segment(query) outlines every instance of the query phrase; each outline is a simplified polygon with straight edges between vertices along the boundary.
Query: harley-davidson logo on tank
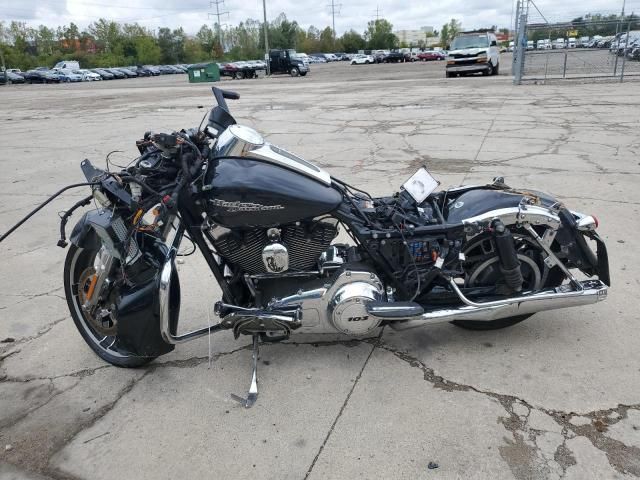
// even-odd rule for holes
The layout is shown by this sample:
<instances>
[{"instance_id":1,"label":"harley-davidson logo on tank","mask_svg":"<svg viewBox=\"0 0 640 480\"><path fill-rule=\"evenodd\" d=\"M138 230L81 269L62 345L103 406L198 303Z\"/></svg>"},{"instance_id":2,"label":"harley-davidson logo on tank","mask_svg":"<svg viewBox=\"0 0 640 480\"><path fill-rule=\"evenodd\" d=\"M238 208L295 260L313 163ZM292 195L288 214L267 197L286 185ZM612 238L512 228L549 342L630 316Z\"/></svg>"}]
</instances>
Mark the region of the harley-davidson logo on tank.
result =
<instances>
[{"instance_id":1,"label":"harley-davidson logo on tank","mask_svg":"<svg viewBox=\"0 0 640 480\"><path fill-rule=\"evenodd\" d=\"M226 201L218 199L211 199L209 200L214 206L225 208L229 212L246 212L261 211L280 210L285 208L281 205L263 205L258 203L242 202L237 201L231 202Z\"/></svg>"}]
</instances>

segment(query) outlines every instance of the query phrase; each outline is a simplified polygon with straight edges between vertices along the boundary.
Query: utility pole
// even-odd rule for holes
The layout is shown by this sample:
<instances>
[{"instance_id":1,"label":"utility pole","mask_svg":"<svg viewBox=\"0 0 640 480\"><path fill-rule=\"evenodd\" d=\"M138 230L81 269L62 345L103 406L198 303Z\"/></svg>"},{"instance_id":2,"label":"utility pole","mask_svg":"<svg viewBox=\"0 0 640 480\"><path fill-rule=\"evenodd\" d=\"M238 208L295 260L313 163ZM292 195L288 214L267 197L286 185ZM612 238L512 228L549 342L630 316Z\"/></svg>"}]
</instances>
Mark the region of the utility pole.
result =
<instances>
[{"instance_id":1,"label":"utility pole","mask_svg":"<svg viewBox=\"0 0 640 480\"><path fill-rule=\"evenodd\" d=\"M376 10L374 15L376 19L376 21L378 21L380 17L380 12L379 5L377 5Z\"/></svg>"},{"instance_id":2,"label":"utility pole","mask_svg":"<svg viewBox=\"0 0 640 480\"><path fill-rule=\"evenodd\" d=\"M335 17L336 9L340 9L342 5L343 4L337 4L336 5L335 0L331 0L331 4L327 5L331 8L332 15L332 19L333 37L334 43L335 41L336 36L335 23ZM340 13L338 10L338 14Z\"/></svg>"},{"instance_id":3,"label":"utility pole","mask_svg":"<svg viewBox=\"0 0 640 480\"><path fill-rule=\"evenodd\" d=\"M224 53L224 48L222 30L222 25L219 18L223 15L229 15L228 11L220 12L220 4L224 5L224 0L210 0L210 7L213 7L215 5L216 9L215 13L208 14L208 16L214 15L217 19L217 25L219 41L221 48Z\"/></svg>"},{"instance_id":4,"label":"utility pole","mask_svg":"<svg viewBox=\"0 0 640 480\"><path fill-rule=\"evenodd\" d=\"M264 30L265 50L266 75L270 75L270 58L269 54L268 33L267 15L266 6L266 0L263 0L263 9L264 21L263 26Z\"/></svg>"}]
</instances>

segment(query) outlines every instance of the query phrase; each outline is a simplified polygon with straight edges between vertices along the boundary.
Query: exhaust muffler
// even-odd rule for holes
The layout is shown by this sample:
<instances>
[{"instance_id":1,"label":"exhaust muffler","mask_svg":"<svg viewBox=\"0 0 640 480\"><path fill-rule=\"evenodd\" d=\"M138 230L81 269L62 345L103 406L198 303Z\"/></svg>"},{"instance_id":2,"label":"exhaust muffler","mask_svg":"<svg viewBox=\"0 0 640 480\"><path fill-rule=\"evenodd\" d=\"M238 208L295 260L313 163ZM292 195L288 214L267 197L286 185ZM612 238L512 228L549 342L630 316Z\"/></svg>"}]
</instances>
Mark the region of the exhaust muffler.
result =
<instances>
[{"instance_id":1,"label":"exhaust muffler","mask_svg":"<svg viewBox=\"0 0 640 480\"><path fill-rule=\"evenodd\" d=\"M438 323L449 322L456 320L489 321L544 311L592 304L606 299L608 288L601 280L589 280L577 282L580 288L575 289L567 285L497 301L475 303L465 297L451 278L449 284L464 303L460 307L453 307L439 308L424 311L417 316L414 308L410 308L407 304L407 316L402 316L402 307L395 309L391 315L389 311L393 305L388 303L386 307L377 305L368 309L368 313L388 322L390 327L399 331Z\"/></svg>"}]
</instances>

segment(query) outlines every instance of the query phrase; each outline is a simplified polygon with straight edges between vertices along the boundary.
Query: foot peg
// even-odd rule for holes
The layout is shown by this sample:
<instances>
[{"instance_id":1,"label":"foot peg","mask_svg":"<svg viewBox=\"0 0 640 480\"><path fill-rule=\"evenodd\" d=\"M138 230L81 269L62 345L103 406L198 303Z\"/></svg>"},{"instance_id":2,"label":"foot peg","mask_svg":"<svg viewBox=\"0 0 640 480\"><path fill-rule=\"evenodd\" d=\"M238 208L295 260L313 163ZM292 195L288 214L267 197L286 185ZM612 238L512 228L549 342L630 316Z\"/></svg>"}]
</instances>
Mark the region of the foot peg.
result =
<instances>
[{"instance_id":1,"label":"foot peg","mask_svg":"<svg viewBox=\"0 0 640 480\"><path fill-rule=\"evenodd\" d=\"M250 386L247 397L246 399L233 394L230 395L233 399L244 405L245 408L249 408L253 406L257 400L258 394L257 367L259 352L259 347L258 342L259 338L259 334L253 334L253 350L252 354L253 366L252 377Z\"/></svg>"}]
</instances>

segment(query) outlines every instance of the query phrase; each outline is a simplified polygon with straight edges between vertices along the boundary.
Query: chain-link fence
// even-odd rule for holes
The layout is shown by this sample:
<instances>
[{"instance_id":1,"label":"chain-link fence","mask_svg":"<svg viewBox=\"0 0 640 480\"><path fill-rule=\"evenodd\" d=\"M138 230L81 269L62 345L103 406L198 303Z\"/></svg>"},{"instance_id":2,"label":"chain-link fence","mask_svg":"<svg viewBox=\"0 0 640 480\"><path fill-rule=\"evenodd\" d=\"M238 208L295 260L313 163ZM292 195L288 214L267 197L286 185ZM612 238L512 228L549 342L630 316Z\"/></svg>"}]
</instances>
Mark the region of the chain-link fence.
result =
<instances>
[{"instance_id":1,"label":"chain-link fence","mask_svg":"<svg viewBox=\"0 0 640 480\"><path fill-rule=\"evenodd\" d=\"M588 14L569 21L563 21L539 10L532 0L522 0L518 5L518 14L516 18L516 34L513 71L516 85L524 81L542 81L554 79L611 79L620 81L634 77L640 78L640 19L637 15L611 14Z\"/></svg>"}]
</instances>

